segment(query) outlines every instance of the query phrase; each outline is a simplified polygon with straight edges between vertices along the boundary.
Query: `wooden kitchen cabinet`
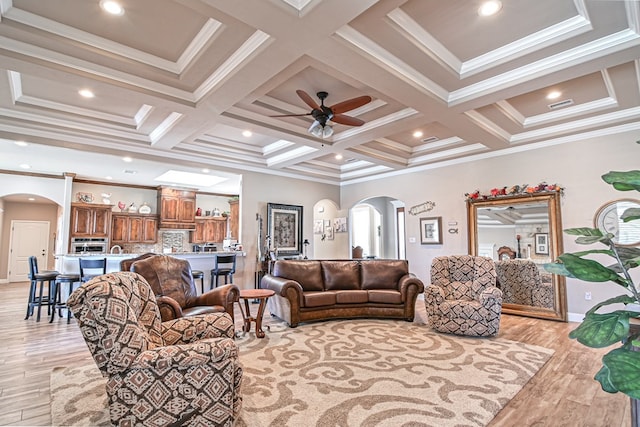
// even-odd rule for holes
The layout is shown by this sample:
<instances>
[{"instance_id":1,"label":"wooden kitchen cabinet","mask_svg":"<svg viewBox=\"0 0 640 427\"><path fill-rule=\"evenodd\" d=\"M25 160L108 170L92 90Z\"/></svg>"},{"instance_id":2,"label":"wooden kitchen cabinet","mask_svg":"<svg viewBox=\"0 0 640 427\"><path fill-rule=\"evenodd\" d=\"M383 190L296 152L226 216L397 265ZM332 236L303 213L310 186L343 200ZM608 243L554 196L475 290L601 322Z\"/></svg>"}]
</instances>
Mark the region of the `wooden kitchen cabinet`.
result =
<instances>
[{"instance_id":1,"label":"wooden kitchen cabinet","mask_svg":"<svg viewBox=\"0 0 640 427\"><path fill-rule=\"evenodd\" d=\"M111 233L111 241L113 244L134 243L157 243L157 217L153 215L130 214L124 213L113 213Z\"/></svg>"},{"instance_id":2,"label":"wooden kitchen cabinet","mask_svg":"<svg viewBox=\"0 0 640 427\"><path fill-rule=\"evenodd\" d=\"M187 229L195 229L195 224L196 198L195 191L191 190L179 189L171 187L159 187L158 192L158 205L160 216L160 228Z\"/></svg>"},{"instance_id":3,"label":"wooden kitchen cabinet","mask_svg":"<svg viewBox=\"0 0 640 427\"><path fill-rule=\"evenodd\" d=\"M227 218L221 217L210 217L198 218L195 219L196 224L196 228L191 234L191 243L196 243L200 244L205 243L222 243L226 235Z\"/></svg>"},{"instance_id":4,"label":"wooden kitchen cabinet","mask_svg":"<svg viewBox=\"0 0 640 427\"><path fill-rule=\"evenodd\" d=\"M229 218L229 223L231 238L234 239L239 240L239 200L229 200L230 211Z\"/></svg>"},{"instance_id":5,"label":"wooden kitchen cabinet","mask_svg":"<svg viewBox=\"0 0 640 427\"><path fill-rule=\"evenodd\" d=\"M70 238L81 237L101 237L108 238L111 225L111 205L76 203L72 203L70 211Z\"/></svg>"}]
</instances>

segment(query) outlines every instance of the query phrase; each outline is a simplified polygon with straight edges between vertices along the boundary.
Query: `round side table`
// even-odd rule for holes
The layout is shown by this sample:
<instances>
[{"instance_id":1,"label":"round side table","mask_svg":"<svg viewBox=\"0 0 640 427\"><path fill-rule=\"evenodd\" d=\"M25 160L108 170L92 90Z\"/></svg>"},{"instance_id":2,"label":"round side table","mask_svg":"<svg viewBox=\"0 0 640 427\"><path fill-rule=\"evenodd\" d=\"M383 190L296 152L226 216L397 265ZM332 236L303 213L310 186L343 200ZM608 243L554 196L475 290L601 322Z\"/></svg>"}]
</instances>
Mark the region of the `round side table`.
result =
<instances>
[{"instance_id":1,"label":"round side table","mask_svg":"<svg viewBox=\"0 0 640 427\"><path fill-rule=\"evenodd\" d=\"M244 309L242 302L239 300L240 307L243 318L243 332L250 332L251 328L251 323L255 321L256 327L256 338L265 338L265 333L262 329L262 321L267 299L275 294L274 290L266 289L246 289L240 291L239 299L244 301ZM255 317L252 317L249 306L249 300L255 300L259 300L259 304L258 311Z\"/></svg>"}]
</instances>

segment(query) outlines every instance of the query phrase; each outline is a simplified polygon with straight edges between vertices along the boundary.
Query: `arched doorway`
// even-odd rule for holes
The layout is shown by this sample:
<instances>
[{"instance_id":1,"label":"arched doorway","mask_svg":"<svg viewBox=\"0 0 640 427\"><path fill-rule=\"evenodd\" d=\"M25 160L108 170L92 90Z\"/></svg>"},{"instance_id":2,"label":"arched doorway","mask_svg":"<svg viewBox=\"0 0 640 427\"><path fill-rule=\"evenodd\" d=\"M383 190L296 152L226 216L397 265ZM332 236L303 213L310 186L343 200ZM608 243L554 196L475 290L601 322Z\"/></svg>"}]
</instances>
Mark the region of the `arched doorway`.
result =
<instances>
[{"instance_id":1,"label":"arched doorway","mask_svg":"<svg viewBox=\"0 0 640 427\"><path fill-rule=\"evenodd\" d=\"M405 229L404 202L390 197L381 196L364 199L351 208L349 212L350 225L350 239L352 247L360 246L363 250L363 257L393 259L405 259Z\"/></svg>"}]
</instances>

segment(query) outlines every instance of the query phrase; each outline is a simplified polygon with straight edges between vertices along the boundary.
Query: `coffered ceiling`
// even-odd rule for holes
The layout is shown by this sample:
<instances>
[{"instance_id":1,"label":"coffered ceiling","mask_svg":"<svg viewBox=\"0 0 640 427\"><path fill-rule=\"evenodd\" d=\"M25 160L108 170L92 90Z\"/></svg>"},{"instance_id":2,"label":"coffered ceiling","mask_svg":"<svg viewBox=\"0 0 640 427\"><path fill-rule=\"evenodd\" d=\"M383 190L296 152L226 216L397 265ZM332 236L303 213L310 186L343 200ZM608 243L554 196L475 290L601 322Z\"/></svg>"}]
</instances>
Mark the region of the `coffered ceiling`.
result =
<instances>
[{"instance_id":1,"label":"coffered ceiling","mask_svg":"<svg viewBox=\"0 0 640 427\"><path fill-rule=\"evenodd\" d=\"M344 184L456 162L640 128L640 1L504 0L500 12L485 18L478 14L479 0L120 0L126 12L117 17L103 13L98 0L0 0L0 150L0 169L13 170L28 159L36 172L76 172L82 178L99 179L110 174L115 181L132 182L158 175L168 168L195 172L203 168L233 173L256 171L337 184ZM327 91L326 106L367 94L373 101L346 113L366 122L355 128L331 122L335 133L324 140L308 133L312 116L271 117L286 114L308 114L311 109L295 93L301 88L319 102L316 92ZM119 158L128 155L140 162L131 167L150 169L135 178L124 174ZM87 100L77 92L89 88L96 96ZM16 139L32 143L30 150L12 144ZM552 90L561 93L555 100L546 99Z\"/></svg>"}]
</instances>

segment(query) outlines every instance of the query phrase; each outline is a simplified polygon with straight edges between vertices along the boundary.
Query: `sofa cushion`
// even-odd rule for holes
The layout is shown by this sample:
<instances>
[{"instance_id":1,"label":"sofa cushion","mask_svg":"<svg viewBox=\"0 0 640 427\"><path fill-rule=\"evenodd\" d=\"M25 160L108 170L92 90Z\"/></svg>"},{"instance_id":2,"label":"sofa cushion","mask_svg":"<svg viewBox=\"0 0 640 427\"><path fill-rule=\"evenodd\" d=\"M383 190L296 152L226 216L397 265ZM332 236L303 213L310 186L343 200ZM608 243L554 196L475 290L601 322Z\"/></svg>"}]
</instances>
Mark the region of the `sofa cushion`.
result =
<instances>
[{"instance_id":1,"label":"sofa cushion","mask_svg":"<svg viewBox=\"0 0 640 427\"><path fill-rule=\"evenodd\" d=\"M368 290L368 301L372 303L398 304L402 304L402 296L400 291L394 290Z\"/></svg>"},{"instance_id":2,"label":"sofa cushion","mask_svg":"<svg viewBox=\"0 0 640 427\"><path fill-rule=\"evenodd\" d=\"M324 291L316 292L312 291L303 293L304 307L313 307L330 306L336 304L336 293L333 291Z\"/></svg>"},{"instance_id":3,"label":"sofa cushion","mask_svg":"<svg viewBox=\"0 0 640 427\"><path fill-rule=\"evenodd\" d=\"M359 262L355 261L321 261L325 290L353 290L360 289L360 271Z\"/></svg>"},{"instance_id":4,"label":"sofa cushion","mask_svg":"<svg viewBox=\"0 0 640 427\"><path fill-rule=\"evenodd\" d=\"M401 278L408 273L408 262L405 260L364 260L361 263L362 285L362 289L368 290L375 289L398 289L398 285Z\"/></svg>"},{"instance_id":5,"label":"sofa cushion","mask_svg":"<svg viewBox=\"0 0 640 427\"><path fill-rule=\"evenodd\" d=\"M286 278L298 282L304 291L320 291L324 290L320 261L298 260L284 260L282 261L276 261L273 271L273 276Z\"/></svg>"},{"instance_id":6,"label":"sofa cushion","mask_svg":"<svg viewBox=\"0 0 640 427\"><path fill-rule=\"evenodd\" d=\"M336 297L336 302L339 304L351 304L368 303L368 296L367 291L363 290L345 290L341 291L337 290L339 291L335 291Z\"/></svg>"}]
</instances>

